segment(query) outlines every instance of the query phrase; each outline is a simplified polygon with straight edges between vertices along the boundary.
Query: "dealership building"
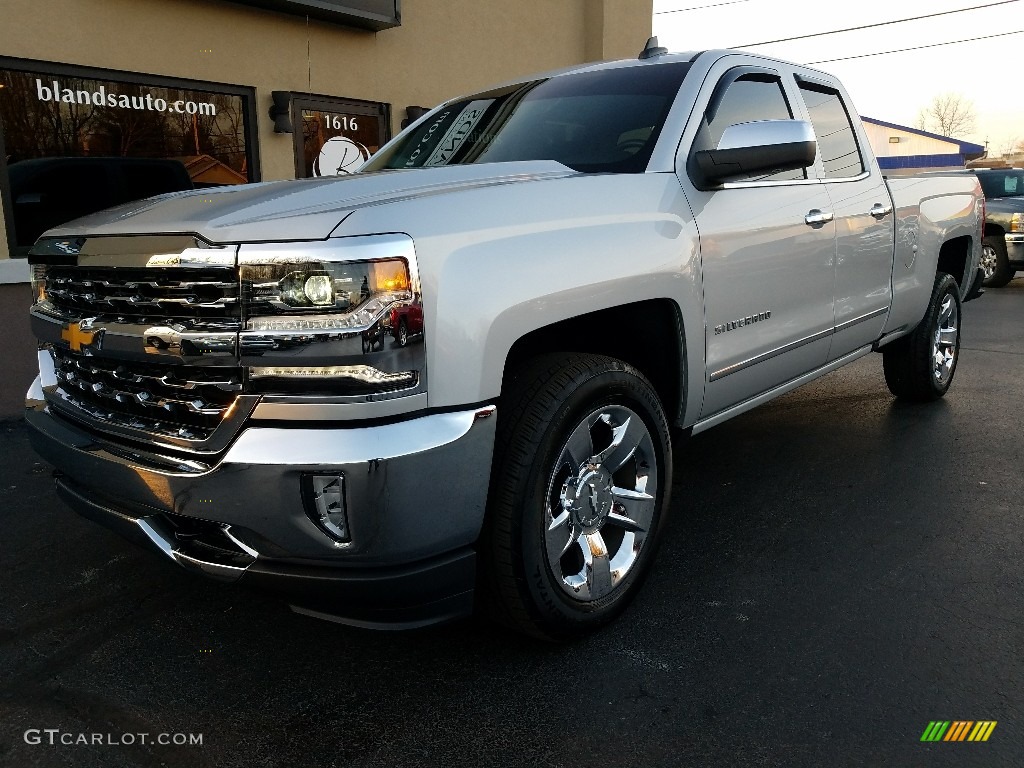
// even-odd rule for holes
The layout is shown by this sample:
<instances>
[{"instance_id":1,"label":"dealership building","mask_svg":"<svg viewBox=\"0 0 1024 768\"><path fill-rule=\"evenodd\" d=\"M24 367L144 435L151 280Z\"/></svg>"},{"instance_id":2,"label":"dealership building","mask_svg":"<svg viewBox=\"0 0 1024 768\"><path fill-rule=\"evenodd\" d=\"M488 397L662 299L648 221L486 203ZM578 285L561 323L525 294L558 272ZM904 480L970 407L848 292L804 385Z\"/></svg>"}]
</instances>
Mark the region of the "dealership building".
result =
<instances>
[{"instance_id":1,"label":"dealership building","mask_svg":"<svg viewBox=\"0 0 1024 768\"><path fill-rule=\"evenodd\" d=\"M0 315L8 329L0 353L6 361L35 361L27 328L28 269L23 258L34 239L47 228L108 205L176 189L342 174L352 170L400 129L403 123L447 98L533 73L594 61L636 56L651 32L652 0L517 0L510 2L395 0L4 0L0 47ZM10 415L14 404L4 385L0 398L0 416ZM24 392L20 362L7 382Z\"/></svg>"}]
</instances>

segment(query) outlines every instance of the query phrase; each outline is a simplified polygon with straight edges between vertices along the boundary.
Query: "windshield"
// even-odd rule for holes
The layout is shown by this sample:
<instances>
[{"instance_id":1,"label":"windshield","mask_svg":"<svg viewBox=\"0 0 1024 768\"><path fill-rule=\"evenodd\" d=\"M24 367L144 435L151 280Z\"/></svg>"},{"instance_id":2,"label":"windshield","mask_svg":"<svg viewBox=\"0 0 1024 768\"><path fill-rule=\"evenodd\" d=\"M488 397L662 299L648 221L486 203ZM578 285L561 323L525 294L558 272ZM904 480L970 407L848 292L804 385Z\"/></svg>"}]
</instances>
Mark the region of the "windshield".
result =
<instances>
[{"instance_id":1,"label":"windshield","mask_svg":"<svg viewBox=\"0 0 1024 768\"><path fill-rule=\"evenodd\" d=\"M452 102L370 160L362 171L532 160L554 160L580 172L642 173L646 168L670 107L690 65L684 62L655 65L642 65L565 75L522 83Z\"/></svg>"},{"instance_id":2,"label":"windshield","mask_svg":"<svg viewBox=\"0 0 1024 768\"><path fill-rule=\"evenodd\" d=\"M1005 172L987 172L978 174L986 199L1009 197L1024 196L1024 170L1009 170Z\"/></svg>"}]
</instances>

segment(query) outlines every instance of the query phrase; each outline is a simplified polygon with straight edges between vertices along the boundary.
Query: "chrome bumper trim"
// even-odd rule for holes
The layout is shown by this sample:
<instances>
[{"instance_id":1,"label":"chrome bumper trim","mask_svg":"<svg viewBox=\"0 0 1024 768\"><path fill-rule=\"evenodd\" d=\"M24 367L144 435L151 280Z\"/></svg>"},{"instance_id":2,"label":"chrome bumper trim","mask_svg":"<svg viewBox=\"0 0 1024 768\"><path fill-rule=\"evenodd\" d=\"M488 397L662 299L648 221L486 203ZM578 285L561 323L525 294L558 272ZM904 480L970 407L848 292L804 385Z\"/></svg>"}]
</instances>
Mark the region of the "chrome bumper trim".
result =
<instances>
[{"instance_id":1,"label":"chrome bumper trim","mask_svg":"<svg viewBox=\"0 0 1024 768\"><path fill-rule=\"evenodd\" d=\"M426 452L456 442L467 434L478 420L493 415L495 406L467 411L437 414L378 426L350 428L307 430L267 427L250 427L243 432L228 451L224 459L224 464L265 465L317 465L328 466L387 460Z\"/></svg>"},{"instance_id":2,"label":"chrome bumper trim","mask_svg":"<svg viewBox=\"0 0 1024 768\"><path fill-rule=\"evenodd\" d=\"M131 523L123 534L150 547L156 542L133 522L141 517L161 522L163 514L221 527L217 537L233 555L226 565L236 568L235 554L245 554L247 547L265 558L350 566L388 566L412 562L472 545L478 537L485 511L495 430L494 405L454 413L434 414L374 427L343 428L339 423L288 428L248 426L218 463L202 466L112 442L59 417L49 408L24 412L33 448L47 461L60 469L68 491L98 508L117 511ZM321 531L306 514L303 502L303 476L312 472L344 475L351 541L340 545ZM204 551L178 547L187 556L204 560ZM170 537L182 532L175 528L166 530ZM220 568L222 578L235 572ZM200 567L186 558L182 565Z\"/></svg>"},{"instance_id":3,"label":"chrome bumper trim","mask_svg":"<svg viewBox=\"0 0 1024 768\"><path fill-rule=\"evenodd\" d=\"M258 553L248 547L236 553L225 553L224 559L233 562L218 562L210 557L211 549L206 547L204 556L192 545L178 540L164 518L158 514L136 517L115 510L79 492L64 480L58 480L58 494L82 515L115 531L129 540L160 552L177 565L185 569L223 582L236 582L258 558Z\"/></svg>"}]
</instances>

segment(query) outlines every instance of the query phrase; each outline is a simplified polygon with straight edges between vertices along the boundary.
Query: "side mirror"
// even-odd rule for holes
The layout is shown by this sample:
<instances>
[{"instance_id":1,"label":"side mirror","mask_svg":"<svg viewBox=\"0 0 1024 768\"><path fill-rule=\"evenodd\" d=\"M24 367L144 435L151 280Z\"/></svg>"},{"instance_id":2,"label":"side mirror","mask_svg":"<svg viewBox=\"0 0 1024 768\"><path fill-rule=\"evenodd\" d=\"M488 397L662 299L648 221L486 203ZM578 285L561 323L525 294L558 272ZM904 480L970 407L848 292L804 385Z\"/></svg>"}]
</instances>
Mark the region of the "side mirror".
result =
<instances>
[{"instance_id":1,"label":"side mirror","mask_svg":"<svg viewBox=\"0 0 1024 768\"><path fill-rule=\"evenodd\" d=\"M694 152L695 169L701 181L707 184L714 184L730 177L759 173L768 174L781 171L800 169L813 165L816 154L816 140L812 125L808 122L793 120L767 120L731 125L724 132L717 149Z\"/></svg>"}]
</instances>

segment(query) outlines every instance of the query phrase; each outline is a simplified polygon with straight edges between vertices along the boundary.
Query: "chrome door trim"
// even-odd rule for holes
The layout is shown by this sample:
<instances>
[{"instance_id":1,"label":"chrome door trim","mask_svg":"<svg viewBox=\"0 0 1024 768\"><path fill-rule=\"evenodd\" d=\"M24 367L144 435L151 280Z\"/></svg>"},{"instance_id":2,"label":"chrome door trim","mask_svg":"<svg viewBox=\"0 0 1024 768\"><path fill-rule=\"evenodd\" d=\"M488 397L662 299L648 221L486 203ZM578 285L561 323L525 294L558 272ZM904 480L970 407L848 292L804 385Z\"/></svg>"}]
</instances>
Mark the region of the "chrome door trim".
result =
<instances>
[{"instance_id":1,"label":"chrome door trim","mask_svg":"<svg viewBox=\"0 0 1024 768\"><path fill-rule=\"evenodd\" d=\"M831 372L871 352L873 345L867 345L844 356L830 362L825 365L747 400L699 421L692 426L691 434L695 435L781 395L793 390L821 376Z\"/></svg>"},{"instance_id":2,"label":"chrome door trim","mask_svg":"<svg viewBox=\"0 0 1024 768\"><path fill-rule=\"evenodd\" d=\"M767 360L851 327L855 325L886 313L889 311L889 307L884 307L846 321L833 327L832 329L820 332L724 368L712 373L709 380L713 382Z\"/></svg>"},{"instance_id":3,"label":"chrome door trim","mask_svg":"<svg viewBox=\"0 0 1024 768\"><path fill-rule=\"evenodd\" d=\"M875 317L885 314L889 311L889 307L884 307L843 322L835 326L834 331L838 332Z\"/></svg>"},{"instance_id":4,"label":"chrome door trim","mask_svg":"<svg viewBox=\"0 0 1024 768\"><path fill-rule=\"evenodd\" d=\"M714 382L759 363L832 335L834 329L830 328L819 332L734 364L714 372L710 376L709 381Z\"/></svg>"}]
</instances>

